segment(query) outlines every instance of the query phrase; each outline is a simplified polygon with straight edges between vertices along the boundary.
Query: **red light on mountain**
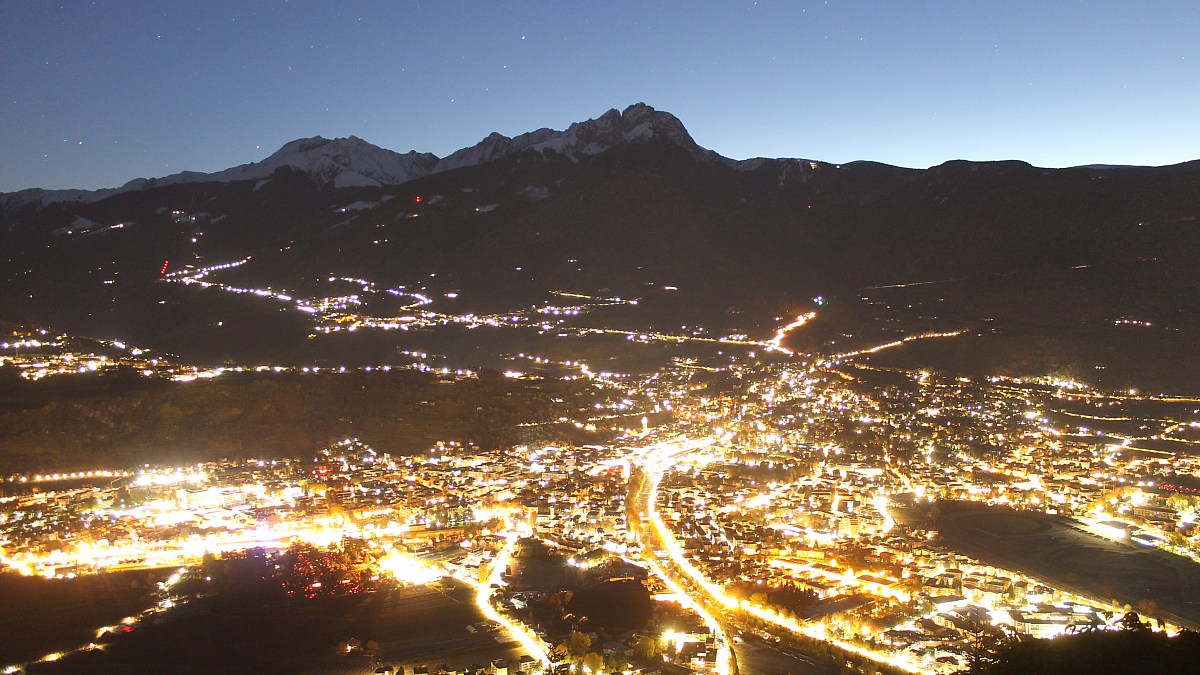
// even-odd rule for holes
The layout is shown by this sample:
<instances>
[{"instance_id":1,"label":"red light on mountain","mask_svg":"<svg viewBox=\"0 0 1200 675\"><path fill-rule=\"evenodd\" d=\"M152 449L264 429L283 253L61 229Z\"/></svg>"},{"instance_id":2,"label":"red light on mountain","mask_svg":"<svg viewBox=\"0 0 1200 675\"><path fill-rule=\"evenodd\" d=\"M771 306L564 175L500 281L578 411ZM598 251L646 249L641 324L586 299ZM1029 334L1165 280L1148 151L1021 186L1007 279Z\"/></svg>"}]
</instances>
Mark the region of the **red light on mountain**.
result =
<instances>
[{"instance_id":1,"label":"red light on mountain","mask_svg":"<svg viewBox=\"0 0 1200 675\"><path fill-rule=\"evenodd\" d=\"M418 196L415 197L415 203L421 203L422 201L422 197L418 195Z\"/></svg>"},{"instance_id":2,"label":"red light on mountain","mask_svg":"<svg viewBox=\"0 0 1200 675\"><path fill-rule=\"evenodd\" d=\"M165 260L160 270L160 275L165 275L168 269L169 265L169 260Z\"/></svg>"}]
</instances>

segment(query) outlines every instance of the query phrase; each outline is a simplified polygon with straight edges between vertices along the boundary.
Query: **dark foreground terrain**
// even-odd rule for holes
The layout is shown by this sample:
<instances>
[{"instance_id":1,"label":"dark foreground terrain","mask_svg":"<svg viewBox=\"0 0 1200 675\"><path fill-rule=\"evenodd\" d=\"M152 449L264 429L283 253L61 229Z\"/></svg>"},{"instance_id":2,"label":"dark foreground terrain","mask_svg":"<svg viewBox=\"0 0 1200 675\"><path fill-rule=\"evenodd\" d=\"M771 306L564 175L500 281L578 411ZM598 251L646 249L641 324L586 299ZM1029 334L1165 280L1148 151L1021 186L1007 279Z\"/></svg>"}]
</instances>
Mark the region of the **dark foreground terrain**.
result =
<instances>
[{"instance_id":1,"label":"dark foreground terrain","mask_svg":"<svg viewBox=\"0 0 1200 675\"><path fill-rule=\"evenodd\" d=\"M3 606L3 627L0 631L0 667L12 663L38 659L58 650L78 647L96 639L97 628L118 623L127 616L136 615L153 603L153 583L148 583L151 578L159 579L164 575L143 571L107 573L53 581L7 573L0 574L0 602Z\"/></svg>"},{"instance_id":2,"label":"dark foreground terrain","mask_svg":"<svg viewBox=\"0 0 1200 675\"><path fill-rule=\"evenodd\" d=\"M200 599L169 613L164 620L143 625L116 640L102 652L81 653L51 664L39 664L28 669L32 673L373 673L377 663L466 663L518 656L504 633L469 632L466 627L485 620L473 603L461 601L427 587L410 587L396 590L307 600L297 599L263 602L265 598L234 595ZM347 654L341 645L352 638L379 643L376 657L361 653Z\"/></svg>"}]
</instances>

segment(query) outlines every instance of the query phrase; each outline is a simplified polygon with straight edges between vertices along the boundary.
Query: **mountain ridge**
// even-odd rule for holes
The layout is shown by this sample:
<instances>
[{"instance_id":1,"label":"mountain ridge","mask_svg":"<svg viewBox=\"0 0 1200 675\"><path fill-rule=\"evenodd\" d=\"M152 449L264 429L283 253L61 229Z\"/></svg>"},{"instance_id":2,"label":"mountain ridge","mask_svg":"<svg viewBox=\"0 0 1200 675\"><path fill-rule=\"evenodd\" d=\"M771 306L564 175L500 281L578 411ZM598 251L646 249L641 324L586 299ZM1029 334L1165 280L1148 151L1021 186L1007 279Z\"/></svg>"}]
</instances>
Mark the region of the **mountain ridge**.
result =
<instances>
[{"instance_id":1,"label":"mountain ridge","mask_svg":"<svg viewBox=\"0 0 1200 675\"><path fill-rule=\"evenodd\" d=\"M332 344L314 333L308 313L252 296L172 283L163 272L195 274L215 264L221 284L240 289L285 289L294 299L343 295L347 279L365 279L381 288L409 288L433 300L433 311L483 315L541 306L556 292L642 299L619 317L609 308L598 324L641 332L703 326L711 334L759 334L810 308L813 297L837 298L870 287L903 288L948 280L983 286L1006 302L1010 331L1068 320L1085 331L1132 316L1163 327L1155 351L1180 358L1183 335L1200 334L1192 301L1200 258L1200 162L1157 168L1040 169L1025 162L948 162L930 169L908 169L870 162L836 164L790 159L727 160L696 146L677 119L646 106L611 112L560 131L538 130L512 138L492 133L467 153L442 159L380 151L374 166L360 159L373 147L361 140L297 139L268 161L237 172L232 181L159 183L94 201L32 205L0 214L0 315L162 349L204 360L316 359L346 363L385 358L395 334ZM1079 270L1097 270L1087 302L1054 303L1074 296ZM995 307L971 306L969 324L991 332ZM395 179L422 174L396 186L358 179L389 166ZM1024 279L1043 279L1051 269L1051 281L1005 293ZM346 175L345 147L364 149ZM369 339L382 351L360 352L348 345ZM296 157L310 157L312 163L296 169Z\"/></svg>"},{"instance_id":2,"label":"mountain ridge","mask_svg":"<svg viewBox=\"0 0 1200 675\"><path fill-rule=\"evenodd\" d=\"M442 156L415 150L399 152L378 146L353 135L343 138L326 138L320 135L289 141L264 159L213 172L185 171L160 177L133 179L118 187L93 190L32 188L0 194L0 207L7 212L35 202L44 205L63 202L92 203L120 194L170 185L205 182L266 181L278 170L284 167L305 172L320 184L340 188L396 186L431 175L493 162L526 151L546 160L561 160L577 163L583 158L603 153L617 147L660 139L678 146L698 160L727 166L739 171L754 171L766 165L796 163L832 166L872 165L910 171L941 171L957 165L980 166L1022 165L1029 169L1039 169L1021 160L978 161L953 159L925 169L900 167L870 160L858 160L838 165L801 158L777 157L756 157L739 160L725 157L696 143L677 116L640 102L620 110L612 108L597 117L572 123L563 130L542 128L509 137L494 131L475 144ZM1095 164L1058 170L1076 169L1108 173L1161 167ZM1200 161L1196 160L1171 166L1185 167Z\"/></svg>"},{"instance_id":3,"label":"mountain ridge","mask_svg":"<svg viewBox=\"0 0 1200 675\"><path fill-rule=\"evenodd\" d=\"M186 171L161 177L133 179L119 187L92 190L72 189L52 190L33 188L0 195L5 207L19 207L29 203L93 202L126 192L192 182L227 182L241 180L268 180L277 169L287 167L305 172L320 182L337 188L395 186L429 175L491 162L522 152L534 152L546 159L563 158L574 163L584 156L599 154L619 145L661 138L680 145L698 158L737 165L738 161L725 158L696 144L680 120L670 113L657 110L643 103L636 103L621 111L614 108L595 118L573 123L562 131L543 128L511 137L493 132L474 145L460 149L442 158L430 153L413 150L402 153L376 146L356 136L328 139L320 135L292 140L264 159L214 172Z\"/></svg>"}]
</instances>

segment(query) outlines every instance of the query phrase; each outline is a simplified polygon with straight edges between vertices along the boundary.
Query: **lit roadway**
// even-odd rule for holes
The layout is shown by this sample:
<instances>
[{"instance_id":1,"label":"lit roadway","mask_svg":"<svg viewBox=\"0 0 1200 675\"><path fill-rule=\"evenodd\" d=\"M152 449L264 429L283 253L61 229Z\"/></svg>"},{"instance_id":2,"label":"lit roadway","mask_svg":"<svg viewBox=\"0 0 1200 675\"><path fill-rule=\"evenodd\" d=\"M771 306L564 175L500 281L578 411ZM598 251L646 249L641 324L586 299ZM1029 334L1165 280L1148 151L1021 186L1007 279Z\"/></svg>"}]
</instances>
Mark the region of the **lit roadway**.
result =
<instances>
[{"instance_id":1,"label":"lit roadway","mask_svg":"<svg viewBox=\"0 0 1200 675\"><path fill-rule=\"evenodd\" d=\"M460 572L451 572L420 557L393 548L379 562L379 568L396 578L411 584L422 585L447 575L473 588L475 604L484 616L504 628L525 650L530 656L545 666L549 665L548 646L540 638L518 621L512 620L493 605L492 600L498 589L506 585L503 575L519 538L533 534L525 527L501 533L506 541L487 566L487 573L480 581Z\"/></svg>"},{"instance_id":2,"label":"lit roadway","mask_svg":"<svg viewBox=\"0 0 1200 675\"><path fill-rule=\"evenodd\" d=\"M718 639L720 646L716 664L716 672L723 674L738 672L732 649L730 637L722 624L709 610L711 604L705 596L695 592L694 580L678 574L674 566L660 564L655 558L653 549L658 547L648 546L644 541L643 548L650 571L663 580L667 586L679 599L680 604L696 612ZM634 451L629 458L630 463L643 468L645 479L637 492L631 489L626 499L635 506L638 514L650 514L656 520L655 525L660 523L654 513L654 502L658 484L665 470L672 465L672 460L680 455L716 443L712 437L696 441L687 440L682 443L665 442ZM661 530L652 533L652 543L672 544L674 539L665 540ZM639 537L645 537L648 533L640 525L631 522ZM676 557L672 555L672 563L679 565Z\"/></svg>"},{"instance_id":3,"label":"lit roadway","mask_svg":"<svg viewBox=\"0 0 1200 675\"><path fill-rule=\"evenodd\" d=\"M514 622L493 607L490 600L493 593L493 586L504 586L502 577L519 536L514 532L507 532L506 543L493 559L487 579L476 586L476 604L485 616L501 625L528 651L533 658L541 662L544 667L549 664L547 647L537 636L528 631L518 622Z\"/></svg>"},{"instance_id":4,"label":"lit roadway","mask_svg":"<svg viewBox=\"0 0 1200 675\"><path fill-rule=\"evenodd\" d=\"M631 463L643 468L644 478L639 490L631 489L628 498L638 514L646 516L650 526L639 527L639 536L651 539L642 545L651 563L651 569L664 578L675 592L685 589L684 594L725 643L720 659L728 659L729 666L736 669L732 653L727 651L730 644L725 628L715 617L720 615L726 624L731 624L730 613L739 611L788 632L828 642L846 651L911 672L920 672L920 668L908 660L862 648L831 636L822 625L798 622L773 610L728 596L721 587L709 580L684 556L682 547L656 511L657 490L665 472L674 466L677 460L695 450L715 444L718 439L711 438L662 443L635 451L629 458ZM670 564L659 564L653 560L655 549L666 551ZM824 672L814 662L813 672ZM803 655L788 652L788 656L799 657Z\"/></svg>"},{"instance_id":5,"label":"lit roadway","mask_svg":"<svg viewBox=\"0 0 1200 675\"><path fill-rule=\"evenodd\" d=\"M663 580L683 605L697 612L723 643L717 666L718 672L738 672L741 659L741 670L748 672L786 672L798 675L826 675L828 669L805 655L780 645L771 644L750 633L746 633L735 653L731 648L730 633L740 633L728 612L730 605L722 599L726 596L683 558L677 542L658 516L655 507L658 484L666 470L674 465L674 460L695 450L713 445L717 440L710 438L662 443L638 450L630 459L643 469L645 479L637 492L631 490L628 497L639 515L646 515L652 523L652 528L639 527L638 523L630 523L644 541L643 546L650 571ZM667 550L671 563L659 563L652 551L657 548Z\"/></svg>"}]
</instances>

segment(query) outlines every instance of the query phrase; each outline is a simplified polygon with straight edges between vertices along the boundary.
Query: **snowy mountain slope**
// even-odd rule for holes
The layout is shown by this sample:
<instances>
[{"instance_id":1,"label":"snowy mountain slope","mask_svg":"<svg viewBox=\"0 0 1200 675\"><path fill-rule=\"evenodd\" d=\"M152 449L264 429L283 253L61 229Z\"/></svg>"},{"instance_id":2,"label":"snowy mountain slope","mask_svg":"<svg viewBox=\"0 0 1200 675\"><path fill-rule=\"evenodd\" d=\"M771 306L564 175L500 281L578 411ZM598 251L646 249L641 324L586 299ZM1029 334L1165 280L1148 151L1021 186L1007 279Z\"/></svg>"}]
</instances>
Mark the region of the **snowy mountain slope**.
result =
<instances>
[{"instance_id":1,"label":"snowy mountain slope","mask_svg":"<svg viewBox=\"0 0 1200 675\"><path fill-rule=\"evenodd\" d=\"M203 179L223 182L266 178L278 169L287 166L307 173L323 183L332 183L337 187L395 185L426 175L437 160L434 154L413 152L402 154L381 148L354 136L344 139L326 139L318 136L290 142L261 162L244 165L206 175ZM159 180L160 184L174 176ZM184 179L170 182L188 182Z\"/></svg>"},{"instance_id":2,"label":"snowy mountain slope","mask_svg":"<svg viewBox=\"0 0 1200 675\"><path fill-rule=\"evenodd\" d=\"M511 138L494 132L478 143L441 159L430 153L409 152L402 154L376 146L356 137L328 139L318 136L289 142L264 160L210 173L188 171L159 178L133 180L120 187L93 191L30 189L2 196L0 202L8 209L32 202L95 202L120 193L182 183L216 181L265 180L275 171L285 166L305 172L321 183L341 187L396 185L429 175L487 163L525 151L533 151L545 158L564 157L574 163L624 144L644 142L657 138L676 143L700 159L737 164L697 145L676 116L639 103L620 111L612 109L595 119L574 123L562 132L544 128Z\"/></svg>"},{"instance_id":3,"label":"snowy mountain slope","mask_svg":"<svg viewBox=\"0 0 1200 675\"><path fill-rule=\"evenodd\" d=\"M655 138L661 138L680 145L698 157L715 160L724 160L720 156L697 145L677 118L670 113L658 111L642 102L628 107L623 111L611 109L597 118L573 124L562 132L545 128L510 138L494 132L476 145L456 152L438 162L434 172L439 172L477 165L531 149L547 158L557 154L577 163L583 157L600 154L620 145L648 141Z\"/></svg>"},{"instance_id":4,"label":"snowy mountain slope","mask_svg":"<svg viewBox=\"0 0 1200 675\"><path fill-rule=\"evenodd\" d=\"M133 180L120 187L93 191L81 190L25 190L7 195L3 201L6 206L16 206L35 201L45 204L56 202L95 202L121 193L169 185L196 182L228 182L244 180L263 180L282 167L290 167L311 175L321 183L331 183L336 187L394 185L427 175L438 159L434 154L411 152L402 154L381 148L354 136L343 139L327 139L318 136L289 142L264 160L209 173L187 171L159 178Z\"/></svg>"}]
</instances>

